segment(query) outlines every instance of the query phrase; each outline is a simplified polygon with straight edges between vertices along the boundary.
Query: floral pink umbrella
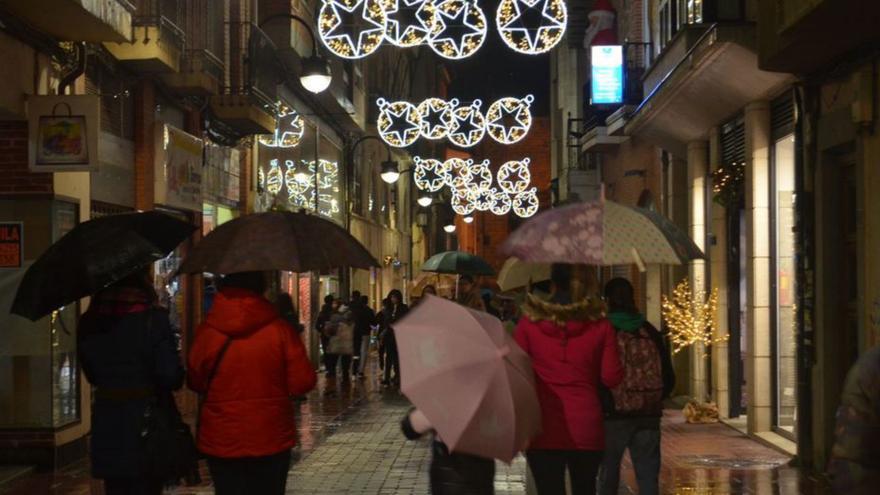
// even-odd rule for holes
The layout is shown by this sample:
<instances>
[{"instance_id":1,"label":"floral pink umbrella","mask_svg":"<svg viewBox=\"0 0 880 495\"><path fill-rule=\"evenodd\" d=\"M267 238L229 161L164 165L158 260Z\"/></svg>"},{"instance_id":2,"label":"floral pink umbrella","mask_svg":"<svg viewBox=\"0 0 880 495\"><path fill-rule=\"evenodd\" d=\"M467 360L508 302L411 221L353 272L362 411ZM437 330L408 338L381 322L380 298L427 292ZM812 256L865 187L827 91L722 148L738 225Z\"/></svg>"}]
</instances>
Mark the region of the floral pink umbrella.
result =
<instances>
[{"instance_id":1,"label":"floral pink umbrella","mask_svg":"<svg viewBox=\"0 0 880 495\"><path fill-rule=\"evenodd\" d=\"M506 254L515 256L523 261L545 263L579 263L602 266L636 264L640 266L647 264L669 264L678 265L704 256L698 246L678 227L660 214L650 210L626 206L607 200L578 203L545 211L526 222L508 237L501 249Z\"/></svg>"},{"instance_id":2,"label":"floral pink umbrella","mask_svg":"<svg viewBox=\"0 0 880 495\"><path fill-rule=\"evenodd\" d=\"M528 355L522 351L504 329L500 320L486 313L473 310L441 298L430 295L393 327L400 356L403 393L429 420L440 438L451 450L510 462L540 430L540 408L535 390L533 370Z\"/></svg>"}]
</instances>

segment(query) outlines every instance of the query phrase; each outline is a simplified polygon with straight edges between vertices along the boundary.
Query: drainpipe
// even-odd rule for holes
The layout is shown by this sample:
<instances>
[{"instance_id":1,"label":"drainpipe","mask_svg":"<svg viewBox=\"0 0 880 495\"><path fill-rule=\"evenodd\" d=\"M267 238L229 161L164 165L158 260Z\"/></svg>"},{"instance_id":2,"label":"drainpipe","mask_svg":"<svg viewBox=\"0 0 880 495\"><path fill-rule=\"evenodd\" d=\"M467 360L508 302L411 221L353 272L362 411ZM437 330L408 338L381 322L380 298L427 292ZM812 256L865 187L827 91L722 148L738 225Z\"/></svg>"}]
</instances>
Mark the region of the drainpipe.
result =
<instances>
[{"instance_id":1,"label":"drainpipe","mask_svg":"<svg viewBox=\"0 0 880 495\"><path fill-rule=\"evenodd\" d=\"M64 95L68 87L80 76L85 72L86 66L86 46L85 42L75 43L77 62L75 67L68 73L64 75L59 83L58 90L58 95Z\"/></svg>"}]
</instances>

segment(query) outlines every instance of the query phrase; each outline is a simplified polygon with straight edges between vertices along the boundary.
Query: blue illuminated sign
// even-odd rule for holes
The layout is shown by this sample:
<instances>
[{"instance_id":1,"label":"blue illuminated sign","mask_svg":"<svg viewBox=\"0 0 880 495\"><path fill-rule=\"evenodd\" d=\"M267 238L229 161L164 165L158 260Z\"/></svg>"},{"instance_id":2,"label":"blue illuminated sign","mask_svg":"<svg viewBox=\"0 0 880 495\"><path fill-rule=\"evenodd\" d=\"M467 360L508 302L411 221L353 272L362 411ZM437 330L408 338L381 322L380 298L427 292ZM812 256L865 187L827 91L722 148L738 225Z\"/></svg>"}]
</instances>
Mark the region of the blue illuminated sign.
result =
<instances>
[{"instance_id":1,"label":"blue illuminated sign","mask_svg":"<svg viewBox=\"0 0 880 495\"><path fill-rule=\"evenodd\" d=\"M615 45L613 46L593 46L591 59L592 73L591 103L596 105L603 104L618 104L623 102L624 77L623 68L623 53L622 46Z\"/></svg>"}]
</instances>

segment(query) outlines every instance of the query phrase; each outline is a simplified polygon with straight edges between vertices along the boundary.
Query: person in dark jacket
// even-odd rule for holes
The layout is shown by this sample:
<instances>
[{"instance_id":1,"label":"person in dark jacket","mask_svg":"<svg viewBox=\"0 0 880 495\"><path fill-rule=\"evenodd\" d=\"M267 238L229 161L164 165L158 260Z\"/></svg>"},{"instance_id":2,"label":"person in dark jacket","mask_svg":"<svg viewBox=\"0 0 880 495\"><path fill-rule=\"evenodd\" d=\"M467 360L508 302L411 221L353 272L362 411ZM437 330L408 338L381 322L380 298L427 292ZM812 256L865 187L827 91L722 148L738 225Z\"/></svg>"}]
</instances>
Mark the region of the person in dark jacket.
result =
<instances>
[{"instance_id":1,"label":"person in dark jacket","mask_svg":"<svg viewBox=\"0 0 880 495\"><path fill-rule=\"evenodd\" d=\"M295 329L297 333L301 335L304 332L305 328L299 320L299 315L293 303L292 297L287 292L280 292L277 297L277 308L282 319L283 319Z\"/></svg>"},{"instance_id":2,"label":"person in dark jacket","mask_svg":"<svg viewBox=\"0 0 880 495\"><path fill-rule=\"evenodd\" d=\"M328 361L330 359L327 350L329 343L329 337L325 335L324 326L330 319L334 311L333 307L334 295L326 295L324 298L324 303L321 308L316 319L315 328L320 336L320 341L322 356L322 364L324 365L325 373L330 376Z\"/></svg>"},{"instance_id":3,"label":"person in dark jacket","mask_svg":"<svg viewBox=\"0 0 880 495\"><path fill-rule=\"evenodd\" d=\"M407 305L403 303L402 293L396 289L390 291L387 298L388 304L383 311L381 337L385 350L385 360L383 386L389 386L393 384L400 386L400 367L398 351L392 325L407 313L409 309ZM392 370L394 375L392 380Z\"/></svg>"},{"instance_id":4,"label":"person in dark jacket","mask_svg":"<svg viewBox=\"0 0 880 495\"><path fill-rule=\"evenodd\" d=\"M607 283L604 291L609 310L608 316L617 334L624 332L635 332L649 337L653 342L659 355L662 378L662 396L635 413L626 414L616 410L613 396L608 388L601 390L606 419L605 424L606 446L600 478L600 495L614 495L618 493L621 460L625 451L629 450L636 477L640 495L651 495L659 493L659 474L661 465L660 422L662 415L662 400L670 395L674 387L675 379L670 353L665 338L635 307L633 286L624 278L614 278ZM620 349L620 357L626 371L628 365L624 349Z\"/></svg>"},{"instance_id":5,"label":"person in dark jacket","mask_svg":"<svg viewBox=\"0 0 880 495\"><path fill-rule=\"evenodd\" d=\"M365 368L368 355L369 343L372 327L375 323L376 317L375 313L369 306L369 301L367 296L358 294L356 299L353 294L351 307L354 317L354 356L352 362L352 374L360 378L365 378Z\"/></svg>"},{"instance_id":6,"label":"person in dark jacket","mask_svg":"<svg viewBox=\"0 0 880 495\"><path fill-rule=\"evenodd\" d=\"M159 398L173 400L170 393L183 385L184 371L178 352L177 338L170 324L168 312L157 306L157 295L150 282L148 267L114 284L95 295L87 311L80 319L78 330L78 353L85 376L96 389L91 424L91 467L93 477L104 480L105 494L160 494L166 480L145 478L142 474L143 462L140 446L140 436L146 410L151 402Z\"/></svg>"},{"instance_id":7,"label":"person in dark jacket","mask_svg":"<svg viewBox=\"0 0 880 495\"><path fill-rule=\"evenodd\" d=\"M450 452L448 448L435 433L432 443L432 459L429 473L431 494L436 495L489 495L494 494L495 460L462 453ZM434 430L423 413L417 409L412 409L404 418L401 423L401 427L405 436L411 440L415 440Z\"/></svg>"}]
</instances>

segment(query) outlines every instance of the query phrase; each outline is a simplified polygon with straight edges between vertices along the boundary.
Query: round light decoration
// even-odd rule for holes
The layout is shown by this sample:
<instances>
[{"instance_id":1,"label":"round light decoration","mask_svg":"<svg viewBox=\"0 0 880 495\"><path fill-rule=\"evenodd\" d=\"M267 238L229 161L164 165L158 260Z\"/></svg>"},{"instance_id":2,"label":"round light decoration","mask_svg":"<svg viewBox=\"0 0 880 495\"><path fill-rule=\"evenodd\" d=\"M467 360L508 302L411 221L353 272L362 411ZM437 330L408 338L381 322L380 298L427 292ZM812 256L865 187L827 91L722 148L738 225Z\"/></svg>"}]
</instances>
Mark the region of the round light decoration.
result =
<instances>
[{"instance_id":1,"label":"round light decoration","mask_svg":"<svg viewBox=\"0 0 880 495\"><path fill-rule=\"evenodd\" d=\"M445 177L445 184L451 188L454 192L458 192L467 189L468 185L472 179L471 172L472 160L466 160L459 158L451 158L446 161L444 169Z\"/></svg>"},{"instance_id":2,"label":"round light decoration","mask_svg":"<svg viewBox=\"0 0 880 495\"><path fill-rule=\"evenodd\" d=\"M489 160L484 160L483 162L473 163L469 168L470 177L471 177L470 183L478 190L486 190L491 187L493 178Z\"/></svg>"},{"instance_id":3,"label":"round light decoration","mask_svg":"<svg viewBox=\"0 0 880 495\"><path fill-rule=\"evenodd\" d=\"M508 214L510 212L512 205L512 201L510 195L502 191L493 188L492 201L491 200L490 211L494 214L500 216Z\"/></svg>"},{"instance_id":4,"label":"round light decoration","mask_svg":"<svg viewBox=\"0 0 880 495\"><path fill-rule=\"evenodd\" d=\"M431 192L439 192L446 184L446 167L445 163L435 159L423 159L414 157L415 167L413 174L413 178L416 185L420 190Z\"/></svg>"},{"instance_id":5,"label":"round light decoration","mask_svg":"<svg viewBox=\"0 0 880 495\"><path fill-rule=\"evenodd\" d=\"M369 55L378 49L385 37L387 17L385 8L381 0L323 0L323 4L320 9L318 19L318 31L323 44L333 53L343 58L350 59L358 59Z\"/></svg>"},{"instance_id":6,"label":"round light decoration","mask_svg":"<svg viewBox=\"0 0 880 495\"><path fill-rule=\"evenodd\" d=\"M532 123L532 118L530 106L534 99L531 94L521 99L512 97L501 98L490 105L486 114L486 123L487 131L492 138L502 144L513 144L523 139L527 134Z\"/></svg>"},{"instance_id":7,"label":"round light decoration","mask_svg":"<svg viewBox=\"0 0 880 495\"><path fill-rule=\"evenodd\" d=\"M501 0L496 13L496 26L505 44L512 49L518 52L531 55L546 53L560 42L565 32L567 23L567 8L564 0Z\"/></svg>"},{"instance_id":8,"label":"round light decoration","mask_svg":"<svg viewBox=\"0 0 880 495\"><path fill-rule=\"evenodd\" d=\"M376 101L380 112L377 123L379 135L383 141L394 147L404 147L412 145L420 135L421 121L417 107L411 103L404 101L388 102L381 98Z\"/></svg>"},{"instance_id":9,"label":"round light decoration","mask_svg":"<svg viewBox=\"0 0 880 495\"><path fill-rule=\"evenodd\" d=\"M475 0L439 0L434 5L434 15L431 26L432 30L429 43L433 51L446 59L462 59L473 55L485 42L487 30L487 20L484 12Z\"/></svg>"},{"instance_id":10,"label":"round light decoration","mask_svg":"<svg viewBox=\"0 0 880 495\"><path fill-rule=\"evenodd\" d=\"M260 135L258 138L259 143L267 147L280 148L292 148L298 146L304 133L304 119L295 111L292 111L278 115L275 131L273 135Z\"/></svg>"},{"instance_id":11,"label":"round light decoration","mask_svg":"<svg viewBox=\"0 0 880 495\"><path fill-rule=\"evenodd\" d=\"M495 192L494 189L486 188L484 189L478 189L472 196L475 209L479 211L489 211L493 202Z\"/></svg>"},{"instance_id":12,"label":"round light decoration","mask_svg":"<svg viewBox=\"0 0 880 495\"><path fill-rule=\"evenodd\" d=\"M293 160L286 160L285 165L287 168L284 175L284 182L288 191L288 195L291 199L296 195L300 195L305 193L311 185L310 178L310 174L300 171Z\"/></svg>"},{"instance_id":13,"label":"round light decoration","mask_svg":"<svg viewBox=\"0 0 880 495\"><path fill-rule=\"evenodd\" d=\"M497 173L497 182L502 191L508 194L516 194L525 191L530 184L531 180L529 167L530 159L526 158L519 161L514 160L504 163L499 169Z\"/></svg>"},{"instance_id":14,"label":"round light decoration","mask_svg":"<svg viewBox=\"0 0 880 495\"><path fill-rule=\"evenodd\" d=\"M520 217L525 218L533 216L539 210L539 203L537 195L537 189L534 187L527 191L521 192L515 195L512 202L512 206L514 213Z\"/></svg>"},{"instance_id":15,"label":"round light decoration","mask_svg":"<svg viewBox=\"0 0 880 495\"><path fill-rule=\"evenodd\" d=\"M270 161L270 166L269 170L266 174L266 190L270 193L274 195L279 193L284 185L284 174L280 167L279 162L276 158Z\"/></svg>"},{"instance_id":16,"label":"round light decoration","mask_svg":"<svg viewBox=\"0 0 880 495\"><path fill-rule=\"evenodd\" d=\"M385 39L396 46L404 48L420 45L428 39L431 33L434 15L434 6L432 0L383 0L387 18L385 33Z\"/></svg>"},{"instance_id":17,"label":"round light decoration","mask_svg":"<svg viewBox=\"0 0 880 495\"><path fill-rule=\"evenodd\" d=\"M419 114L421 135L428 139L436 140L446 138L455 123L453 112L459 101L455 99L448 101L443 100L439 98L428 98L419 104L417 108Z\"/></svg>"},{"instance_id":18,"label":"round light decoration","mask_svg":"<svg viewBox=\"0 0 880 495\"><path fill-rule=\"evenodd\" d=\"M486 131L486 119L480 111L482 104L481 100L476 100L469 106L457 107L453 112L453 116L454 124L448 135L449 140L454 144L464 148L472 147L482 140Z\"/></svg>"},{"instance_id":19,"label":"round light decoration","mask_svg":"<svg viewBox=\"0 0 880 495\"><path fill-rule=\"evenodd\" d=\"M463 216L469 215L474 212L476 208L473 197L468 193L461 191L453 191L451 202L451 206L454 212Z\"/></svg>"}]
</instances>

